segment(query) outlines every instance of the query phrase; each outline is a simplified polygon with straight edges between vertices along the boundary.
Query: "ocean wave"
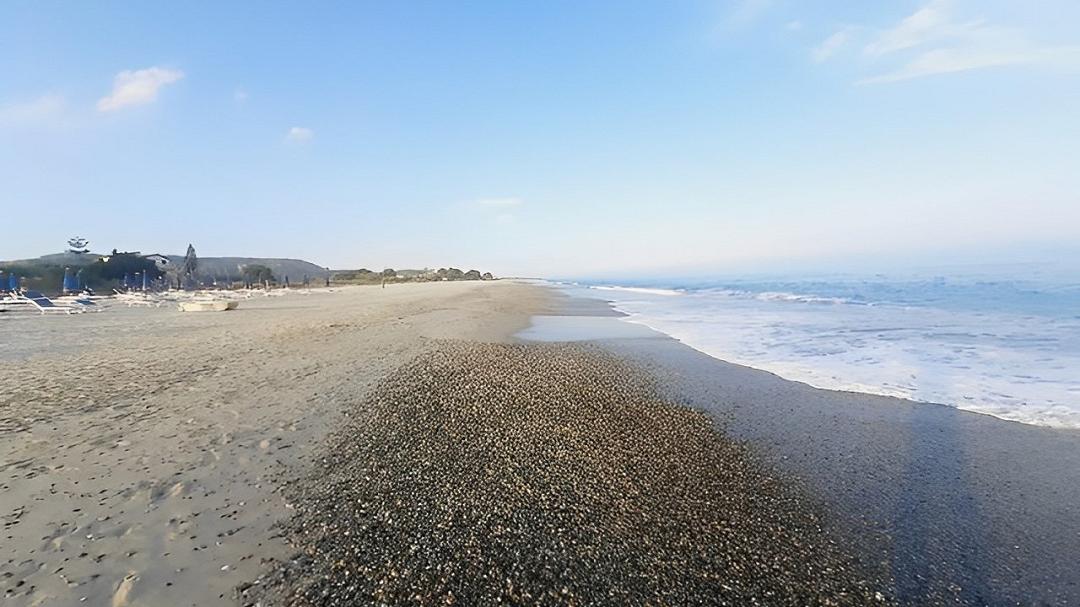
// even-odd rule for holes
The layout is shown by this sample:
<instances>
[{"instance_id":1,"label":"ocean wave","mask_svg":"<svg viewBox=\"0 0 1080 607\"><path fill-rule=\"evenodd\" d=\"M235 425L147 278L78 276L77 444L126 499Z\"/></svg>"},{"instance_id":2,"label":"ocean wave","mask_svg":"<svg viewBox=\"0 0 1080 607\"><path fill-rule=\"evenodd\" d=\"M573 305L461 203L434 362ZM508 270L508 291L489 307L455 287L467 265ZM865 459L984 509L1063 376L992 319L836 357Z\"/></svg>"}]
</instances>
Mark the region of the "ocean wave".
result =
<instances>
[{"instance_id":1,"label":"ocean wave","mask_svg":"<svg viewBox=\"0 0 1080 607\"><path fill-rule=\"evenodd\" d=\"M767 302L783 302L813 304L848 305L877 305L877 302L873 303L847 298L780 291L756 291L722 288L711 288L691 292L706 295L719 296L731 298L750 299Z\"/></svg>"},{"instance_id":2,"label":"ocean wave","mask_svg":"<svg viewBox=\"0 0 1080 607\"><path fill-rule=\"evenodd\" d=\"M942 289L922 284L888 283L877 285L823 284L781 285L714 283L667 289L605 285L591 288L594 297L603 297L630 322L651 327L715 358L763 369L820 388L855 391L944 404L1013 421L1044 426L1080 428L1080 382L1071 369L1080 368L1080 330L1072 300L1043 296L1033 299L1009 299L1015 289L1007 285L989 293Z\"/></svg>"},{"instance_id":3,"label":"ocean wave","mask_svg":"<svg viewBox=\"0 0 1080 607\"><path fill-rule=\"evenodd\" d=\"M755 294L755 298L762 301L782 301L799 303L820 304L832 304L836 305L845 304L863 304L861 302L839 297L829 297L783 292L763 292Z\"/></svg>"},{"instance_id":4,"label":"ocean wave","mask_svg":"<svg viewBox=\"0 0 1080 607\"><path fill-rule=\"evenodd\" d=\"M597 290L626 292L666 296L677 296L684 295L685 291L678 289L650 288L642 287L631 287L608 285L602 286L593 286L589 288Z\"/></svg>"}]
</instances>

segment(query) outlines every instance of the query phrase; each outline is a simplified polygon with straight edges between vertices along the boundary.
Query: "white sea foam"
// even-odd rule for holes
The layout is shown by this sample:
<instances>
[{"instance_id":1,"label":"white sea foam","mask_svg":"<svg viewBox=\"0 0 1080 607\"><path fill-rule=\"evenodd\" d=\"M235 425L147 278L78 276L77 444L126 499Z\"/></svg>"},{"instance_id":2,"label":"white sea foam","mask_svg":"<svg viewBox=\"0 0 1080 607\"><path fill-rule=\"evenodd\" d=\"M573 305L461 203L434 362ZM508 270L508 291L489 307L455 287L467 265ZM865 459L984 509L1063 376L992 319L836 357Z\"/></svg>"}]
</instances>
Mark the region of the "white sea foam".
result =
<instances>
[{"instance_id":1,"label":"white sea foam","mask_svg":"<svg viewBox=\"0 0 1080 607\"><path fill-rule=\"evenodd\" d=\"M1061 288L1046 291L999 282L985 282L956 285L946 282L903 284L882 281L855 285L814 283L802 291L791 284L701 285L684 289L605 285L587 290L610 301L633 322L664 332L713 357L766 370L822 388L864 392L944 404L1020 422L1049 426L1080 428L1080 320L1077 289Z\"/></svg>"},{"instance_id":2,"label":"white sea foam","mask_svg":"<svg viewBox=\"0 0 1080 607\"><path fill-rule=\"evenodd\" d=\"M843 298L833 297L825 297L782 292L763 292L755 295L755 298L764 301L783 301L800 303L821 304L844 304L852 302Z\"/></svg>"},{"instance_id":3,"label":"white sea foam","mask_svg":"<svg viewBox=\"0 0 1080 607\"><path fill-rule=\"evenodd\" d=\"M629 287L609 285L602 285L600 286L591 286L592 289L604 291L619 291L629 293L636 293L652 295L667 296L676 296L683 295L684 291L676 289L650 288L644 287Z\"/></svg>"}]
</instances>

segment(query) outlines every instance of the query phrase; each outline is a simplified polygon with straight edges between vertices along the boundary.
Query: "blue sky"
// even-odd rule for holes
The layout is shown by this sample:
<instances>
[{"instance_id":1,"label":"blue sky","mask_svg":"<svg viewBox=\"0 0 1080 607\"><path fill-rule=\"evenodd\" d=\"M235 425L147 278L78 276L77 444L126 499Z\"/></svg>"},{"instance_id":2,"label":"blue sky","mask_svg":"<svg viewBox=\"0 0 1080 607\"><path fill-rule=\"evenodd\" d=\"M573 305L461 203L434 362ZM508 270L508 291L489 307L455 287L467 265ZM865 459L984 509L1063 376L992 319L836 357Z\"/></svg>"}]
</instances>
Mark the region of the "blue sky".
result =
<instances>
[{"instance_id":1,"label":"blue sky","mask_svg":"<svg viewBox=\"0 0 1080 607\"><path fill-rule=\"evenodd\" d=\"M365 3L78 3L11 0L0 6L0 260L58 251L69 235L82 234L98 249L180 252L192 241L201 255L291 256L335 267L472 266L502 274L560 275L859 265L869 268L935 261L1009 261L1058 255L1080 241L1080 2L928 0L866 3L745 0L730 2L395 2Z\"/></svg>"}]
</instances>

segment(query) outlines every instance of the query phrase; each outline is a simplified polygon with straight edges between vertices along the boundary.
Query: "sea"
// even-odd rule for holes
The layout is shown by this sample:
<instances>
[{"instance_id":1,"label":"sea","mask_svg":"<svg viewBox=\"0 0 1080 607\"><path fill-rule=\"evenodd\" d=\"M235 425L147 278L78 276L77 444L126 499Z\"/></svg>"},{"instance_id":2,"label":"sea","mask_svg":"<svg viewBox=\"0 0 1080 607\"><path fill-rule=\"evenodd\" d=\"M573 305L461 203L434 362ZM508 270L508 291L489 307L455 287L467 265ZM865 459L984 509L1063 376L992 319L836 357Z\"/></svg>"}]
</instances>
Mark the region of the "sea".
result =
<instances>
[{"instance_id":1,"label":"sea","mask_svg":"<svg viewBox=\"0 0 1080 607\"><path fill-rule=\"evenodd\" d=\"M712 357L760 369L821 388L878 394L946 405L1024 423L1056 427L1080 428L1080 274L1042 265L1019 265L1010 267L872 274L766 275L679 279L554 281L573 295L604 299L624 315L623 322L641 324L668 335Z\"/></svg>"}]
</instances>

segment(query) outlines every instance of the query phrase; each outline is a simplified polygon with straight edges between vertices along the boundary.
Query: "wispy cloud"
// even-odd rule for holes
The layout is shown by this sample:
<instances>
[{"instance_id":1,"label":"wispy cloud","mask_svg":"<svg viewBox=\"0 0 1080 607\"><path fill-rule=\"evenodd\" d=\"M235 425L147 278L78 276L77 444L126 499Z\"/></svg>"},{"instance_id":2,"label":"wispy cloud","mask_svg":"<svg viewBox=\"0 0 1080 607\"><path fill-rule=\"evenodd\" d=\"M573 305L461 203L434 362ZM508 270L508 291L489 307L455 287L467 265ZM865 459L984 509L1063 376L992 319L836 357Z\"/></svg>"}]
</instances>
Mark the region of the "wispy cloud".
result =
<instances>
[{"instance_id":1,"label":"wispy cloud","mask_svg":"<svg viewBox=\"0 0 1080 607\"><path fill-rule=\"evenodd\" d=\"M237 87L233 93L233 99L236 104L241 105L247 102L249 95L245 89L241 87Z\"/></svg>"},{"instance_id":2,"label":"wispy cloud","mask_svg":"<svg viewBox=\"0 0 1080 607\"><path fill-rule=\"evenodd\" d=\"M725 19L725 24L730 28L740 28L748 26L756 21L766 13L772 6L774 0L736 0L731 3L731 7Z\"/></svg>"},{"instance_id":3,"label":"wispy cloud","mask_svg":"<svg viewBox=\"0 0 1080 607\"><path fill-rule=\"evenodd\" d=\"M292 142L296 142L298 143L311 141L315 135L313 130L309 128L295 126L290 128L286 135L286 140Z\"/></svg>"},{"instance_id":4,"label":"wispy cloud","mask_svg":"<svg viewBox=\"0 0 1080 607\"><path fill-rule=\"evenodd\" d=\"M880 32L876 39L865 47L865 53L872 55L880 55L910 48L927 43L939 41L961 36L981 26L983 22L975 21L965 24L953 24L949 14L951 2L947 0L933 0L917 10L894 27Z\"/></svg>"},{"instance_id":5,"label":"wispy cloud","mask_svg":"<svg viewBox=\"0 0 1080 607\"><path fill-rule=\"evenodd\" d=\"M836 32L827 38L819 45L812 50L812 58L815 63L821 63L826 61L832 57L835 53L848 43L851 32L851 28L845 28Z\"/></svg>"},{"instance_id":6,"label":"wispy cloud","mask_svg":"<svg viewBox=\"0 0 1080 607\"><path fill-rule=\"evenodd\" d=\"M65 97L55 94L46 94L35 99L18 102L12 102L0 105L0 126L26 126L39 125L53 122L63 113L66 106Z\"/></svg>"},{"instance_id":7,"label":"wispy cloud","mask_svg":"<svg viewBox=\"0 0 1080 607\"><path fill-rule=\"evenodd\" d=\"M952 14L952 2L948 0L932 0L893 27L880 31L863 49L864 55L870 58L873 65L877 65L895 57L901 60L901 64L890 71L861 80L860 84L887 83L934 75L998 67L1013 66L1045 67L1063 69L1080 69L1080 45L1046 45L1033 42L1023 30L995 25L983 19L957 20Z\"/></svg>"},{"instance_id":8,"label":"wispy cloud","mask_svg":"<svg viewBox=\"0 0 1080 607\"><path fill-rule=\"evenodd\" d=\"M126 70L119 73L115 76L111 93L97 102L97 109L102 112L115 111L125 107L146 104L156 100L159 90L164 86L179 81L185 74L181 71L158 67L150 68L132 71Z\"/></svg>"},{"instance_id":9,"label":"wispy cloud","mask_svg":"<svg viewBox=\"0 0 1080 607\"><path fill-rule=\"evenodd\" d=\"M518 207L525 203L522 199L514 197L506 197L502 198L477 199L471 203L475 206L486 208L500 208L504 209Z\"/></svg>"},{"instance_id":10,"label":"wispy cloud","mask_svg":"<svg viewBox=\"0 0 1080 607\"><path fill-rule=\"evenodd\" d=\"M997 49L989 48L946 48L930 50L920 54L898 69L881 75L863 79L859 83L864 84L887 83L934 75L967 71L986 68L1013 66L1040 66L1070 70L1080 70L1080 46L1061 47Z\"/></svg>"},{"instance_id":11,"label":"wispy cloud","mask_svg":"<svg viewBox=\"0 0 1080 607\"><path fill-rule=\"evenodd\" d=\"M517 221L516 213L525 203L523 199L516 197L494 197L477 199L462 203L465 209L469 209L477 216L501 226L509 226Z\"/></svg>"}]
</instances>

